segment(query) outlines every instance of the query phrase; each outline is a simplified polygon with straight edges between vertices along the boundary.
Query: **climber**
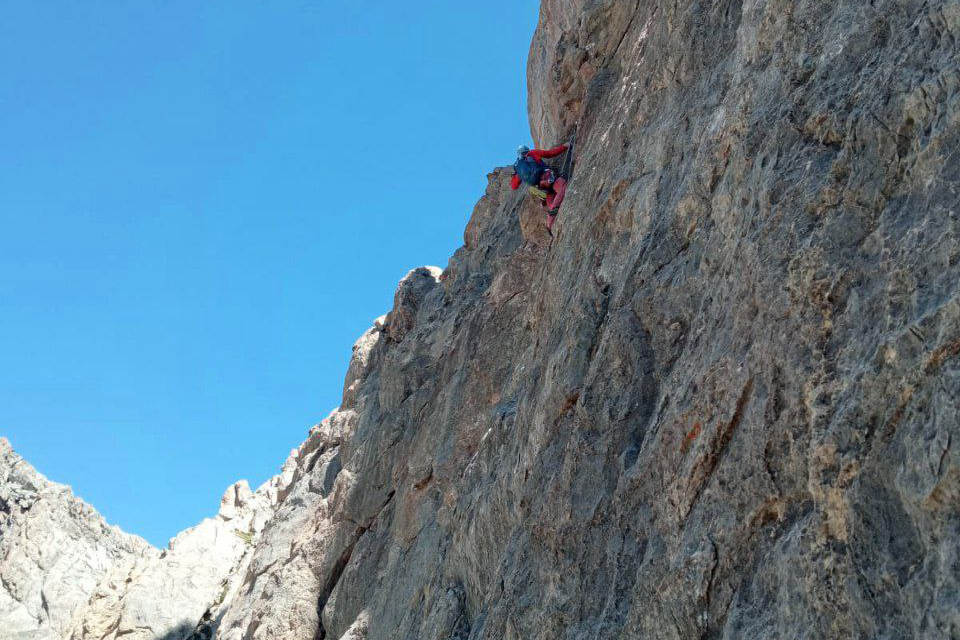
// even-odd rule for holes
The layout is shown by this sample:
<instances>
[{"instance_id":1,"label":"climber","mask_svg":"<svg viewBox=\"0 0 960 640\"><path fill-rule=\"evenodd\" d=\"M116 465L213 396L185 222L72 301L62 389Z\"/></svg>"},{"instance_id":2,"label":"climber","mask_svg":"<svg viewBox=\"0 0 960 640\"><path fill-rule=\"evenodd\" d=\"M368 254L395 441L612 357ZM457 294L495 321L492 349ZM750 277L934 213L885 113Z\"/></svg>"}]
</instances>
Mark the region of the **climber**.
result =
<instances>
[{"instance_id":1,"label":"climber","mask_svg":"<svg viewBox=\"0 0 960 640\"><path fill-rule=\"evenodd\" d=\"M568 151L570 144L561 144L549 150L531 149L523 145L518 148L518 158L514 166L515 173L511 181L511 189L517 190L523 182L528 184L530 193L539 200L548 213L547 228L551 229L565 194L567 181L566 176L558 176L555 170L546 165L542 160L556 157Z\"/></svg>"}]
</instances>

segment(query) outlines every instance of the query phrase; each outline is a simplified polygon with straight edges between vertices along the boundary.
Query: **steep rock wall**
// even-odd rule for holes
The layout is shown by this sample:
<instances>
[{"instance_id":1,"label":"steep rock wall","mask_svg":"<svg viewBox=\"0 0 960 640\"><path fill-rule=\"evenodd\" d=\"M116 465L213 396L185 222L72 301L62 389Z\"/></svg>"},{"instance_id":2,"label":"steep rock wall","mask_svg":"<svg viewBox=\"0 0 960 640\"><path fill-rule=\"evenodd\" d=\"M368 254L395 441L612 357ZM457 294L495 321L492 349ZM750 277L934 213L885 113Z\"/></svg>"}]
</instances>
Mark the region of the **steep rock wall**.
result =
<instances>
[{"instance_id":1,"label":"steep rock wall","mask_svg":"<svg viewBox=\"0 0 960 640\"><path fill-rule=\"evenodd\" d=\"M958 322L958 34L960 7L957 2L546 2L529 63L532 129L541 144L578 134L577 172L552 243L537 223L538 213L508 191L506 171L495 171L457 252L437 284L418 272L403 284L392 316L366 336L335 423L341 471L315 514L315 538L302 533L299 573L252 578L282 586L313 583L297 605L308 612L302 625L276 615L265 597L236 600L230 609L250 617L223 636L242 638L757 638L949 638L958 636Z\"/></svg>"},{"instance_id":2,"label":"steep rock wall","mask_svg":"<svg viewBox=\"0 0 960 640\"><path fill-rule=\"evenodd\" d=\"M958 50L960 3L954 0L853 2L544 0L529 64L531 126L544 145L577 134L576 173L552 239L544 232L540 210L509 189L509 171L496 169L446 270L416 269L399 285L394 309L359 339L339 407L291 457L253 548L231 571L222 599L196 603L205 616L194 637L212 633L223 640L689 638L960 638L960 415L960 242L960 128Z\"/></svg>"}]
</instances>

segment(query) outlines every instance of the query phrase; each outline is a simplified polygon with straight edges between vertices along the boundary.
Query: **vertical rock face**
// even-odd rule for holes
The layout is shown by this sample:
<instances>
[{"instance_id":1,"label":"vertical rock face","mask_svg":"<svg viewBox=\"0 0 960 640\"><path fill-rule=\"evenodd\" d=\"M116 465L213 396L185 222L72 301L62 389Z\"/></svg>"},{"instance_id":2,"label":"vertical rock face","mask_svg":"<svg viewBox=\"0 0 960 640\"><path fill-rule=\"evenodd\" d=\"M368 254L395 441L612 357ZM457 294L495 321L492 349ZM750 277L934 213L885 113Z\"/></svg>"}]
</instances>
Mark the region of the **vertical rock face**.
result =
<instances>
[{"instance_id":1,"label":"vertical rock face","mask_svg":"<svg viewBox=\"0 0 960 640\"><path fill-rule=\"evenodd\" d=\"M99 524L88 543L108 556L81 589L46 613L37 589L4 579L3 613L33 637L144 638L218 637L224 640L617 638L678 639L960 638L960 309L960 1L698 1L544 0L529 64L531 122L541 144L577 134L576 171L552 240L543 231L539 210L509 188L509 170L495 171L446 270L416 269L400 284L393 309L356 342L340 408L313 430L273 483L250 498L244 488L208 529L249 531L248 540L196 533L223 578L189 582L191 591L154 598L109 576L128 575L145 585L170 584L177 544L164 556ZM2 574L9 575L29 521L21 510L4 516ZM190 616L185 633L154 625L169 601ZM32 565L19 571L38 584L52 569ZM89 620L117 620L122 632Z\"/></svg>"}]
</instances>

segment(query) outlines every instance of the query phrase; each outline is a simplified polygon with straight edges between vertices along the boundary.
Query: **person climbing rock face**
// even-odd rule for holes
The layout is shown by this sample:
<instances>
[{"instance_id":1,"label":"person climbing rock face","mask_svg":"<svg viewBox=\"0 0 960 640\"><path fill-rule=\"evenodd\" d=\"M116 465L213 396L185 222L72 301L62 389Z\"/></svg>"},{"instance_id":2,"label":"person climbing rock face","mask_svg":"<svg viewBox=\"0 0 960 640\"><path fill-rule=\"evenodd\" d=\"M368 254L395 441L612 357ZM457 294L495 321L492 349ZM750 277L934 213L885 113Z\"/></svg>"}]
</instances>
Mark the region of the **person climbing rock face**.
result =
<instances>
[{"instance_id":1,"label":"person climbing rock face","mask_svg":"<svg viewBox=\"0 0 960 640\"><path fill-rule=\"evenodd\" d=\"M551 230L565 193L567 180L566 176L558 176L556 172L546 164L543 160L557 157L568 151L570 144L562 144L547 150L536 149L532 150L522 144L516 153L518 157L514 165L514 175L511 181L511 189L516 190L524 183L528 185L530 193L540 201L542 206L546 208L548 213L547 227Z\"/></svg>"},{"instance_id":2,"label":"person climbing rock face","mask_svg":"<svg viewBox=\"0 0 960 640\"><path fill-rule=\"evenodd\" d=\"M511 188L515 190L519 188L521 184L525 183L534 188L549 193L557 177L554 171L542 161L559 156L568 150L568 144L562 144L551 149L546 150L530 149L524 145L519 146L517 153L518 158L514 165L515 174L511 182ZM547 194L539 199L544 200Z\"/></svg>"}]
</instances>

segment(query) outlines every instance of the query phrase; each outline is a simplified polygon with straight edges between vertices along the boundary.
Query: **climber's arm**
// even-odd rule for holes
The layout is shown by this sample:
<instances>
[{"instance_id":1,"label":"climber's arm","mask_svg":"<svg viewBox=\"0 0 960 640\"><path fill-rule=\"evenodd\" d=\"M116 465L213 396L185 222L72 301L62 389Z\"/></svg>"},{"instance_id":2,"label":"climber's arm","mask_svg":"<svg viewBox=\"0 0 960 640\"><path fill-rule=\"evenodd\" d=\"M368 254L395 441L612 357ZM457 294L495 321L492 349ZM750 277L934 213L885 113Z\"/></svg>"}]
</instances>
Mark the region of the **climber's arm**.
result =
<instances>
[{"instance_id":1,"label":"climber's arm","mask_svg":"<svg viewBox=\"0 0 960 640\"><path fill-rule=\"evenodd\" d=\"M562 154L567 151L569 145L563 144L547 150L541 150L537 149L530 151L530 155L538 160L554 158Z\"/></svg>"}]
</instances>

